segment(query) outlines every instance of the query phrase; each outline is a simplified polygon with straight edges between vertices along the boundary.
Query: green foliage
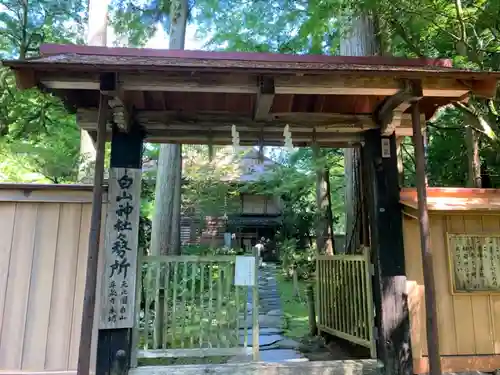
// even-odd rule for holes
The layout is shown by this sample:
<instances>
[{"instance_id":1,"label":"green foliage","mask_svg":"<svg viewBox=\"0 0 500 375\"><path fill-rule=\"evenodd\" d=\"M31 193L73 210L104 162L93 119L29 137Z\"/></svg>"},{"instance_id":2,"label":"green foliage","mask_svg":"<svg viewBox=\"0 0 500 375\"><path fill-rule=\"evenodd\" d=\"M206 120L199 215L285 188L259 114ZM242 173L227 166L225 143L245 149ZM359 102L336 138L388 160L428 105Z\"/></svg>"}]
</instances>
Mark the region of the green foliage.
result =
<instances>
[{"instance_id":1,"label":"green foliage","mask_svg":"<svg viewBox=\"0 0 500 375\"><path fill-rule=\"evenodd\" d=\"M79 133L74 116L69 114L59 99L42 93L36 89L20 91L16 88L13 74L0 66L0 153L2 160L0 164L0 179L22 182L41 182L64 183L76 181L78 169L81 160L79 154ZM82 41L83 29L82 17L86 2L82 0L43 0L31 1L7 0L1 3L4 8L0 14L0 58L27 58L38 54L38 48L41 43L54 42L65 43L70 42L77 43Z\"/></svg>"},{"instance_id":2,"label":"green foliage","mask_svg":"<svg viewBox=\"0 0 500 375\"><path fill-rule=\"evenodd\" d=\"M12 74L5 69L0 72L0 127L2 135L0 137L1 153L7 162L0 165L0 173L5 179L20 181L46 180L55 183L71 182L76 180L80 161L79 150L79 131L73 115L69 115L59 99L51 96L42 94L36 89L20 92L15 88Z\"/></svg>"},{"instance_id":3,"label":"green foliage","mask_svg":"<svg viewBox=\"0 0 500 375\"><path fill-rule=\"evenodd\" d=\"M183 177L186 182L183 187L182 204L182 212L199 219L203 219L207 216L213 216L220 217L238 212L240 206L238 185L230 181L232 176L237 175L238 159L238 155L233 155L232 148L223 148L218 150L214 157L213 162L209 161L207 146L200 146L190 145L183 148Z\"/></svg>"},{"instance_id":4,"label":"green foliage","mask_svg":"<svg viewBox=\"0 0 500 375\"><path fill-rule=\"evenodd\" d=\"M87 2L82 0L38 0L34 1L8 0L3 0L0 16L0 56L23 59L30 56L37 55L40 44L49 42L60 43L77 42L82 43L83 29L83 15Z\"/></svg>"},{"instance_id":5,"label":"green foliage","mask_svg":"<svg viewBox=\"0 0 500 375\"><path fill-rule=\"evenodd\" d=\"M500 3L495 0L415 0L334 0L292 1L282 0L263 2L248 0L236 5L229 1L217 1L205 2L197 17L200 27L199 34L210 37L209 48L250 51L308 52L334 54L338 53L339 40L351 27L353 18L360 14L372 15L378 28L377 36L380 41L383 53L406 57L431 57L450 58L455 66L470 69L500 70L500 27L498 20L500 13ZM449 130L430 128L429 153L429 181L439 186L464 185L467 168L467 160L464 147L464 130L451 129L472 126L484 134L481 140L481 156L483 167L491 176L493 187L498 185L497 171L500 166L498 158L498 130L497 101L488 102L480 98L473 98L466 106L451 111L441 120L438 116L434 125L441 127L451 126ZM414 167L410 156L405 151L406 185L412 185ZM405 140L406 150L411 151L410 141ZM446 170L441 175L441 169L447 159ZM450 157L444 158L446 152Z\"/></svg>"},{"instance_id":6,"label":"green foliage","mask_svg":"<svg viewBox=\"0 0 500 375\"><path fill-rule=\"evenodd\" d=\"M315 249L311 247L304 249L298 248L296 239L287 239L278 244L278 250L282 268L288 278L292 278L295 271L299 279L304 280L309 280L313 276L316 267L315 256Z\"/></svg>"},{"instance_id":7,"label":"green foliage","mask_svg":"<svg viewBox=\"0 0 500 375\"><path fill-rule=\"evenodd\" d=\"M284 315L284 322L283 327L285 336L292 339L300 340L307 336L310 332L308 318L308 304L305 303L306 289L309 282L301 280L298 281L298 291L292 280L281 274L277 274L277 284Z\"/></svg>"},{"instance_id":8,"label":"green foliage","mask_svg":"<svg viewBox=\"0 0 500 375\"><path fill-rule=\"evenodd\" d=\"M221 255L239 255L243 254L243 250L234 248L222 247L214 248L210 246L206 245L185 245L187 246L182 246L181 250L181 254L186 255L200 256Z\"/></svg>"},{"instance_id":9,"label":"green foliage","mask_svg":"<svg viewBox=\"0 0 500 375\"><path fill-rule=\"evenodd\" d=\"M337 23L330 15L329 8L335 6L336 1L279 0L267 1L254 0L238 1L227 1L204 0L197 8L196 21L200 24L199 33L201 37L210 37L209 48L243 51L248 51L296 53L330 53L334 51L338 43Z\"/></svg>"},{"instance_id":10,"label":"green foliage","mask_svg":"<svg viewBox=\"0 0 500 375\"><path fill-rule=\"evenodd\" d=\"M319 216L316 200L316 169L329 166L332 203L333 223L335 232L342 232L344 228L344 218L343 213L344 199L343 155L341 150L325 149L323 156L319 160L314 160L311 148L302 148L290 153L282 149L271 152L271 157L279 163L264 179L253 184L246 185L241 191L246 191L273 196L278 196L282 199L283 223L280 233L281 239L292 238L299 240L302 247L310 246L314 235L314 229Z\"/></svg>"},{"instance_id":11,"label":"green foliage","mask_svg":"<svg viewBox=\"0 0 500 375\"><path fill-rule=\"evenodd\" d=\"M500 3L494 0L451 1L443 0L406 0L400 1L380 0L344 0L348 10L353 14L366 13L373 14L376 19L385 51L394 55L412 57L421 56L450 58L455 66L470 69L500 70L500 26L498 22ZM498 117L496 107L498 102L473 97L468 103L445 111L429 124L428 162L429 184L436 186L464 186L467 176L467 157L464 139L466 126L470 126L482 133L480 141L483 170L490 172L493 187L498 186L498 173L493 173L500 165L495 155L498 154ZM413 170L411 157L405 152L405 164ZM411 184L413 177L408 175L407 183Z\"/></svg>"}]
</instances>

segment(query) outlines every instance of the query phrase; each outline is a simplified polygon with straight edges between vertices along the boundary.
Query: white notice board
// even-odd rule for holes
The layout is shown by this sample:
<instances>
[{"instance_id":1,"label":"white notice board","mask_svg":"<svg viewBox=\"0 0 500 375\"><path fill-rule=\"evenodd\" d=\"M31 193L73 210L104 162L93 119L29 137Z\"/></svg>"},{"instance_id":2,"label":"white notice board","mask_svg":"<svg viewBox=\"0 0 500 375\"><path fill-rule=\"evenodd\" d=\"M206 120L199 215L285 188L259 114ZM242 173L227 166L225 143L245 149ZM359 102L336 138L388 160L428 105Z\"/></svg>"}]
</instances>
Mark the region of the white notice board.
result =
<instances>
[{"instance_id":1,"label":"white notice board","mask_svg":"<svg viewBox=\"0 0 500 375\"><path fill-rule=\"evenodd\" d=\"M251 256L236 256L235 269L235 286L255 286L255 257Z\"/></svg>"}]
</instances>

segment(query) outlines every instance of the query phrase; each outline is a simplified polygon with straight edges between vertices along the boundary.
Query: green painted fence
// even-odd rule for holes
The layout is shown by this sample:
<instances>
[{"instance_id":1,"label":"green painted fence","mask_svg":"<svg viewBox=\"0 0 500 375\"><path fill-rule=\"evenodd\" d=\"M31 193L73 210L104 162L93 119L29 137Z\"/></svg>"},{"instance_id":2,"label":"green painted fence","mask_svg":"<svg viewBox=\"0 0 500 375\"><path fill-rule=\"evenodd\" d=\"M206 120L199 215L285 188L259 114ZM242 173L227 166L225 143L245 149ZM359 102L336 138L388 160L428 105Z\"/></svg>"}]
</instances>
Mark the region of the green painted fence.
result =
<instances>
[{"instance_id":1,"label":"green painted fence","mask_svg":"<svg viewBox=\"0 0 500 375\"><path fill-rule=\"evenodd\" d=\"M257 311L254 300L249 298L249 286L234 286L236 256L148 256L142 258L137 305L137 319L134 335L134 340L138 348L137 358L145 358L225 356L247 354L258 358L258 344L254 353L248 341L250 337L247 329L240 329L251 320L249 311ZM256 325L250 324L258 334L258 320ZM247 304L251 300L253 305Z\"/></svg>"}]
</instances>

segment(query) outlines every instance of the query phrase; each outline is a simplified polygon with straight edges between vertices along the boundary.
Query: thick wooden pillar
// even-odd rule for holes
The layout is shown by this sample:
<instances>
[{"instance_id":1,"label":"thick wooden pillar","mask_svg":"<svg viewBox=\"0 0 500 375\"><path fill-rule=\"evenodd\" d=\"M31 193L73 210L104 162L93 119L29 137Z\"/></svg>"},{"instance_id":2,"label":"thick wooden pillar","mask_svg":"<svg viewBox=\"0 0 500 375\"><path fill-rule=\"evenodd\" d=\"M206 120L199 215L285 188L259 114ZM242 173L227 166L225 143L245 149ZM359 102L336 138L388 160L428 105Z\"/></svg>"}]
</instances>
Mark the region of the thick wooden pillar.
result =
<instances>
[{"instance_id":1,"label":"thick wooden pillar","mask_svg":"<svg viewBox=\"0 0 500 375\"><path fill-rule=\"evenodd\" d=\"M105 256L101 292L101 306L99 326L96 371L96 375L125 374L129 367L132 353L132 328L135 322L136 286L138 264L138 236L140 209L141 175L143 142L143 133L137 124L133 123L129 132L122 132L114 127L112 136L109 187L109 201L107 213L105 245Z\"/></svg>"},{"instance_id":2,"label":"thick wooden pillar","mask_svg":"<svg viewBox=\"0 0 500 375\"><path fill-rule=\"evenodd\" d=\"M410 326L406 290L406 280L401 209L399 201L399 188L396 145L396 136L382 137L379 129L367 131L363 152L365 175L365 184L367 197L370 233L370 242L374 267L373 290L376 309L377 349L378 358L383 361L386 374L403 375L413 375L413 369L410 336Z\"/></svg>"}]
</instances>

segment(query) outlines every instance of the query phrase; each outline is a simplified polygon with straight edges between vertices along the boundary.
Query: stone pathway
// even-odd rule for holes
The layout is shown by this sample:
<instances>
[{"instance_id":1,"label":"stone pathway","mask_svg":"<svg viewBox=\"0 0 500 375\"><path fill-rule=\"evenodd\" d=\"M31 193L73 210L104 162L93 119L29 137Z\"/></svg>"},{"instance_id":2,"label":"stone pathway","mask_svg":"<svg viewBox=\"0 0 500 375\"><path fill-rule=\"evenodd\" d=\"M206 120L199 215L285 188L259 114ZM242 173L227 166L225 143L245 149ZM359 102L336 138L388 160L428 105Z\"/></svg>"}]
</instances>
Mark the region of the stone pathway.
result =
<instances>
[{"instance_id":1,"label":"stone pathway","mask_svg":"<svg viewBox=\"0 0 500 375\"><path fill-rule=\"evenodd\" d=\"M259 339L260 361L269 363L284 362L309 361L298 351L299 343L293 340L288 339L283 336L283 312L278 291L276 276L277 270L275 264L265 264L259 271L258 279L259 287ZM250 291L248 299L249 312L247 322L242 322L242 326L240 339L242 345L244 341L245 328L248 331L248 345L252 346L252 296ZM228 362L240 362L249 358L235 357Z\"/></svg>"}]
</instances>

